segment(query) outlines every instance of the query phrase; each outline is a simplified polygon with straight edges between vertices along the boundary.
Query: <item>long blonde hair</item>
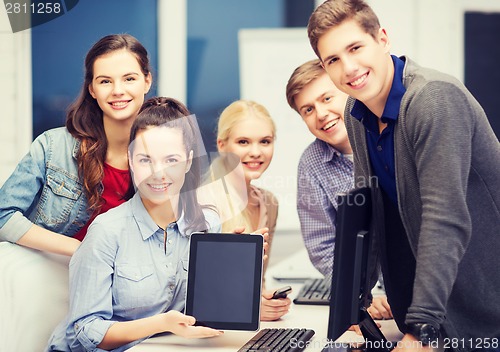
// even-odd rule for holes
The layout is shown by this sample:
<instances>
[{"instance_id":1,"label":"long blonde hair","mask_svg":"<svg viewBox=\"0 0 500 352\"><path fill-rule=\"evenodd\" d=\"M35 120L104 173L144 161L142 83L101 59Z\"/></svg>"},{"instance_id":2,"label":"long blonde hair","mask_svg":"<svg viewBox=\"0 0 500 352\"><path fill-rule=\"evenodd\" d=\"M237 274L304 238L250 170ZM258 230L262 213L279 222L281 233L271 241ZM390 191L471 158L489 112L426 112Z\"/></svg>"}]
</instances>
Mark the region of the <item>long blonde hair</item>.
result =
<instances>
[{"instance_id":1,"label":"long blonde hair","mask_svg":"<svg viewBox=\"0 0 500 352\"><path fill-rule=\"evenodd\" d=\"M223 182L223 192L218 192L216 196L217 202L216 206L219 210L223 222L222 226L223 232L232 232L235 228L245 226L245 232L251 232L256 230L251 223L250 215L247 209L248 199L247 200L248 192L239 160L232 160L231 154L227 155L223 155L212 162L209 178L213 181L221 178L217 176L223 174L231 176L221 180L227 179L230 182ZM250 100L236 100L224 109L219 118L217 132L217 141L227 142L235 126L244 119L250 117L262 119L269 123L271 128L274 139L276 135L276 126L267 109L262 105Z\"/></svg>"}]
</instances>

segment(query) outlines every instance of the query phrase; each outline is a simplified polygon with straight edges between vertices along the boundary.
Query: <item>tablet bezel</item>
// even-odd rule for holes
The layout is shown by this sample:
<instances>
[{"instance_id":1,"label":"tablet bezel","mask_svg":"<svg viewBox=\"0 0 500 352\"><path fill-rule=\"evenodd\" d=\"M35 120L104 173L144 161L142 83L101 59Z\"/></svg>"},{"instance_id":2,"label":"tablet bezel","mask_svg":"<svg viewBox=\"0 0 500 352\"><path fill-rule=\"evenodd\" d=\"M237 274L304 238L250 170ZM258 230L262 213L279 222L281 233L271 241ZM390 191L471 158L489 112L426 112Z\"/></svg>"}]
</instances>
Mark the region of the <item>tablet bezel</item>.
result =
<instances>
[{"instance_id":1,"label":"tablet bezel","mask_svg":"<svg viewBox=\"0 0 500 352\"><path fill-rule=\"evenodd\" d=\"M199 242L213 242L252 243L256 244L256 254L254 260L255 267L253 281L253 304L251 322L226 322L205 320L200 322L197 318L196 325L205 326L220 330L233 330L258 331L260 324L260 305L262 289L263 257L263 252L264 239L262 235L258 234L241 234L219 233L192 233L190 241L190 245L186 297L185 314L197 317L193 314L194 300L194 291L196 275L196 268L195 261L191 259L196 257Z\"/></svg>"}]
</instances>

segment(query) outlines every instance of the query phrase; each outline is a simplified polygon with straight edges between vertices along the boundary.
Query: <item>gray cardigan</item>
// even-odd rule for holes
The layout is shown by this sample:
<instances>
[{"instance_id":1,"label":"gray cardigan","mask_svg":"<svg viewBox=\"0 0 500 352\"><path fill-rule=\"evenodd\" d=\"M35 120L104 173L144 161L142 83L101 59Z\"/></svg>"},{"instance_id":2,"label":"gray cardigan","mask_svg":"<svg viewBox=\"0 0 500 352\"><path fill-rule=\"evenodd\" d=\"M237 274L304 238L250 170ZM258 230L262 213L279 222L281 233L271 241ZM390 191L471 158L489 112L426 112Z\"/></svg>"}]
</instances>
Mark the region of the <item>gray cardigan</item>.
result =
<instances>
[{"instance_id":1,"label":"gray cardigan","mask_svg":"<svg viewBox=\"0 0 500 352\"><path fill-rule=\"evenodd\" d=\"M420 67L405 56L401 58L406 61L403 76L403 83L407 90L403 97L394 134L395 162L399 210L412 251L417 261L412 303L406 317L406 323L431 322L442 326L450 338L500 337L500 275L498 271L500 265L500 145L480 105L462 83L446 74ZM364 126L350 114L355 100L349 97L345 113L347 130L354 154L356 185L367 183L373 175L367 150ZM374 232L384 231L383 209L380 191L374 187Z\"/></svg>"}]
</instances>

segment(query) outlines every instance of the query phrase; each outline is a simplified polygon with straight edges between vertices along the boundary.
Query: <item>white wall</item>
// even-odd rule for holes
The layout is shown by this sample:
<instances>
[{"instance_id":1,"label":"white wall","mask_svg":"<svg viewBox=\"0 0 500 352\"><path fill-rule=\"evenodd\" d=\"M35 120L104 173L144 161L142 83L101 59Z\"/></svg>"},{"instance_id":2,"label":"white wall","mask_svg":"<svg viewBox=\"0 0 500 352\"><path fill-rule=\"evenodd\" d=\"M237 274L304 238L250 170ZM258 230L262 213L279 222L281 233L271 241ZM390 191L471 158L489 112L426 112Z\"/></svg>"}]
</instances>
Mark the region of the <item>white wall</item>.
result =
<instances>
[{"instance_id":1,"label":"white wall","mask_svg":"<svg viewBox=\"0 0 500 352\"><path fill-rule=\"evenodd\" d=\"M157 85L158 89L156 93L160 96L174 97L185 104L187 95L187 0L163 0L158 2L158 37L162 39L158 41L158 66Z\"/></svg>"},{"instance_id":2,"label":"white wall","mask_svg":"<svg viewBox=\"0 0 500 352\"><path fill-rule=\"evenodd\" d=\"M420 65L433 68L453 75L461 79L463 78L463 63L457 58L463 56L460 45L463 40L463 31L459 30L460 19L464 16L460 1L454 0L368 0L370 4L379 18L382 27L385 28L392 44L392 53L398 55L407 55Z\"/></svg>"},{"instance_id":3,"label":"white wall","mask_svg":"<svg viewBox=\"0 0 500 352\"><path fill-rule=\"evenodd\" d=\"M464 79L464 16L466 11L473 11L489 13L500 13L500 1L495 0L367 0L378 16L382 27L386 28L392 43L392 52L398 55L405 54L424 67L430 67L450 74L462 80Z\"/></svg>"},{"instance_id":4,"label":"white wall","mask_svg":"<svg viewBox=\"0 0 500 352\"><path fill-rule=\"evenodd\" d=\"M316 58L309 44L305 28L295 28L293 29L255 29L241 30L239 34L240 78L240 98L253 100L265 106L269 111L276 125L277 133L274 156L269 168L263 176L253 183L272 192L277 198L279 202L279 211L277 225L280 230L294 230L300 227L296 211L297 165L303 151L314 139L299 115L288 106L285 95L285 88L289 78L295 68L307 61Z\"/></svg>"},{"instance_id":5,"label":"white wall","mask_svg":"<svg viewBox=\"0 0 500 352\"><path fill-rule=\"evenodd\" d=\"M31 65L30 58L30 31L13 34L10 25L6 12L0 10L0 109L0 119L1 123L0 134L0 186L11 173L22 156L26 153L31 141L32 135Z\"/></svg>"}]
</instances>

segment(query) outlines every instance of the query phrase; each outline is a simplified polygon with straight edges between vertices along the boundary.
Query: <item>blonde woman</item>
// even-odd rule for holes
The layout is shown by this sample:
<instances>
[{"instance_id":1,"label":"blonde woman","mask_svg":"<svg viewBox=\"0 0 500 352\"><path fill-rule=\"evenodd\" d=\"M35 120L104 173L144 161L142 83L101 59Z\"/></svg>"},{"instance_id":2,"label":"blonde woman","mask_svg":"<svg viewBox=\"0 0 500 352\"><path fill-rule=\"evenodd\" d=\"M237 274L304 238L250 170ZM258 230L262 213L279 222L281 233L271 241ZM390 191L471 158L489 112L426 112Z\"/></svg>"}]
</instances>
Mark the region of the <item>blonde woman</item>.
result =
<instances>
[{"instance_id":1,"label":"blonde woman","mask_svg":"<svg viewBox=\"0 0 500 352\"><path fill-rule=\"evenodd\" d=\"M268 228L268 241L267 257L264 262L264 273L268 263L278 212L278 202L272 193L252 184L252 181L261 177L268 167L273 157L276 132L275 124L266 108L256 102L244 100L237 100L224 109L219 118L217 133L217 145L220 157L213 162L210 176L211 180L223 180L223 192L218 192L219 196L218 206L223 223L222 228L224 232L233 232L235 228L245 227L245 232L252 232L262 228ZM273 292L264 290L262 302L261 320L275 320L287 313L290 305L290 299L271 299Z\"/></svg>"}]
</instances>

